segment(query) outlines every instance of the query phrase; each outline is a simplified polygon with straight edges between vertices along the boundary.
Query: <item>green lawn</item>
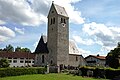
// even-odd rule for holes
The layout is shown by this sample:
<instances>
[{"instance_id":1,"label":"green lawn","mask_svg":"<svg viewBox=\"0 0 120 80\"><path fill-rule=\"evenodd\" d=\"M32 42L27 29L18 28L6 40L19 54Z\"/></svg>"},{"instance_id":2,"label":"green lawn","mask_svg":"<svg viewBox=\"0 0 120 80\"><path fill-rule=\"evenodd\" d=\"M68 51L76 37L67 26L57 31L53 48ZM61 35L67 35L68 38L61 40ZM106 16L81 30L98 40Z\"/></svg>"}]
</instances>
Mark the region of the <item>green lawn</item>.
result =
<instances>
[{"instance_id":1,"label":"green lawn","mask_svg":"<svg viewBox=\"0 0 120 80\"><path fill-rule=\"evenodd\" d=\"M80 76L76 76L64 74L36 74L32 75L28 75L18 76L8 77L0 78L0 80L103 80L105 79L100 79L88 78L84 78Z\"/></svg>"}]
</instances>

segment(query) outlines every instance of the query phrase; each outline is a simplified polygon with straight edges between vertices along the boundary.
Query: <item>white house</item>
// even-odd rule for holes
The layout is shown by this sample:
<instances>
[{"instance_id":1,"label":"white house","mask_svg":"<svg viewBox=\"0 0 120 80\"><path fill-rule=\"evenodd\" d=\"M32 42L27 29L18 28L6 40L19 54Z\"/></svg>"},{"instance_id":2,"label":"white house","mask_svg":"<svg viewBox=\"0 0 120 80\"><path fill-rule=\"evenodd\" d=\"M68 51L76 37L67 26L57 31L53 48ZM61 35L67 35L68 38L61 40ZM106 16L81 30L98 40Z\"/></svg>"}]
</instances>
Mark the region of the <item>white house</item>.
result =
<instances>
[{"instance_id":1,"label":"white house","mask_svg":"<svg viewBox=\"0 0 120 80\"><path fill-rule=\"evenodd\" d=\"M92 55L90 55L85 58L85 59L87 63L87 66L105 66L106 59L105 56L101 56L97 55L98 56Z\"/></svg>"},{"instance_id":2,"label":"white house","mask_svg":"<svg viewBox=\"0 0 120 80\"><path fill-rule=\"evenodd\" d=\"M34 54L33 54L26 52L9 52L3 51L1 52L0 53L0 59L5 58L9 60L10 67L21 67L30 66L34 65L34 58L35 58Z\"/></svg>"}]
</instances>

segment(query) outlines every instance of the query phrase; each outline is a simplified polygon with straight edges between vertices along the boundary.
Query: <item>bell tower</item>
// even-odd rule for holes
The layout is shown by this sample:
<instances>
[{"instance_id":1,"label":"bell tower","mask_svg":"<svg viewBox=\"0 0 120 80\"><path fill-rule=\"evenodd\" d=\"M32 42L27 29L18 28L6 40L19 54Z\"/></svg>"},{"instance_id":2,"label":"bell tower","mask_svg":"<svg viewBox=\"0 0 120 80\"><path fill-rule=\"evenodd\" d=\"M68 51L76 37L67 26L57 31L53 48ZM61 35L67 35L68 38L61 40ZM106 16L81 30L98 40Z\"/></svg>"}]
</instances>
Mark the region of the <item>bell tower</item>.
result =
<instances>
[{"instance_id":1,"label":"bell tower","mask_svg":"<svg viewBox=\"0 0 120 80\"><path fill-rule=\"evenodd\" d=\"M54 5L53 1L48 15L48 26L47 41L47 45L49 52L49 64L54 65L66 65L66 66L68 65L69 57L69 18L65 10L65 8L55 4Z\"/></svg>"}]
</instances>

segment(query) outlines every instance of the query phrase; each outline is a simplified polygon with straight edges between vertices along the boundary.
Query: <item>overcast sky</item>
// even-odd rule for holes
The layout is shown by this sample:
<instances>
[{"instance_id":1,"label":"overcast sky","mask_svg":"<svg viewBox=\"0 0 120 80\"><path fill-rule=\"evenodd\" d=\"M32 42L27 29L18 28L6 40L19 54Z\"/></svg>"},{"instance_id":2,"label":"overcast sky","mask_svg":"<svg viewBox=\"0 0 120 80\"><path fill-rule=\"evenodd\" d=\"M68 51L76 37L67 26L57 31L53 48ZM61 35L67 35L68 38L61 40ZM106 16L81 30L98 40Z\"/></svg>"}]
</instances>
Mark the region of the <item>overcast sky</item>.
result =
<instances>
[{"instance_id":1,"label":"overcast sky","mask_svg":"<svg viewBox=\"0 0 120 80\"><path fill-rule=\"evenodd\" d=\"M94 55L101 54L99 55L104 55L106 56L108 52L112 49L117 46L117 44L120 40L120 0L54 0L54 3L59 5L65 7L70 19L69 31L70 35L69 35L71 40L75 41L79 49L80 53L84 56L90 55L90 54ZM26 47L30 48L32 52L33 51L35 50L36 45L38 42L40 38L41 34L47 35L47 17L52 1L53 0L0 0L0 48L4 48L6 45L11 44L15 47L17 46Z\"/></svg>"}]
</instances>

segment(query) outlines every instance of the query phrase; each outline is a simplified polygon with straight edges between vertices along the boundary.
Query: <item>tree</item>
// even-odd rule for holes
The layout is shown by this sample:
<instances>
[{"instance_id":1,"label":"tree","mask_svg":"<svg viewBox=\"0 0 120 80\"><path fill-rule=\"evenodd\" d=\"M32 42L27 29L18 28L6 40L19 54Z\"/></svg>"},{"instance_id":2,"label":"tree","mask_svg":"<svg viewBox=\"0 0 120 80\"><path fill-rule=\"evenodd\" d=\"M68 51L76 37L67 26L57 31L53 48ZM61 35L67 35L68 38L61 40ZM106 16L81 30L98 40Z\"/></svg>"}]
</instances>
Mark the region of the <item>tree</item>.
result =
<instances>
[{"instance_id":1,"label":"tree","mask_svg":"<svg viewBox=\"0 0 120 80\"><path fill-rule=\"evenodd\" d=\"M2 50L4 51L9 51L14 52L14 48L10 43L8 46L5 46L7 47Z\"/></svg>"},{"instance_id":2,"label":"tree","mask_svg":"<svg viewBox=\"0 0 120 80\"><path fill-rule=\"evenodd\" d=\"M0 67L3 68L9 67L9 65L10 65L8 60L4 58L0 60Z\"/></svg>"},{"instance_id":3,"label":"tree","mask_svg":"<svg viewBox=\"0 0 120 80\"><path fill-rule=\"evenodd\" d=\"M26 48L22 48L21 51L24 52L31 52L30 49Z\"/></svg>"},{"instance_id":4,"label":"tree","mask_svg":"<svg viewBox=\"0 0 120 80\"><path fill-rule=\"evenodd\" d=\"M113 68L118 68L120 65L119 61L120 51L120 41L115 49L114 47L114 50L111 50L108 54L106 58L106 65L107 65Z\"/></svg>"},{"instance_id":5,"label":"tree","mask_svg":"<svg viewBox=\"0 0 120 80\"><path fill-rule=\"evenodd\" d=\"M31 52L29 48L25 48L17 47L16 49L15 47L15 52Z\"/></svg>"},{"instance_id":6,"label":"tree","mask_svg":"<svg viewBox=\"0 0 120 80\"><path fill-rule=\"evenodd\" d=\"M21 51L21 47L17 46L17 48L15 48L15 52L20 52Z\"/></svg>"}]
</instances>

